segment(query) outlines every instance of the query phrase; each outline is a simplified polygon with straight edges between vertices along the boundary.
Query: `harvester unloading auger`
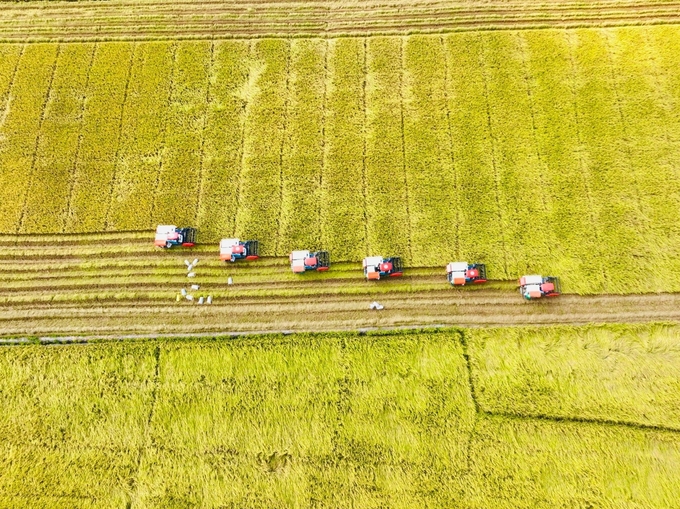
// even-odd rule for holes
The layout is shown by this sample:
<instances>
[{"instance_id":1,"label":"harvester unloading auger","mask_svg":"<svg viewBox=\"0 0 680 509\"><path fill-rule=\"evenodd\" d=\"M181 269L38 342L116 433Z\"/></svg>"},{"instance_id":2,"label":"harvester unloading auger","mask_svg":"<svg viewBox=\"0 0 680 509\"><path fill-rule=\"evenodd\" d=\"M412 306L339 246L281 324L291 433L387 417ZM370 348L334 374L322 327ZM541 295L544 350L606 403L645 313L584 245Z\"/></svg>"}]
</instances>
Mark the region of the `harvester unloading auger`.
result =
<instances>
[{"instance_id":1,"label":"harvester unloading auger","mask_svg":"<svg viewBox=\"0 0 680 509\"><path fill-rule=\"evenodd\" d=\"M220 242L220 260L234 262L239 259L254 260L259 258L259 242L256 240L241 241L235 237L230 239L222 239Z\"/></svg>"},{"instance_id":2,"label":"harvester unloading auger","mask_svg":"<svg viewBox=\"0 0 680 509\"><path fill-rule=\"evenodd\" d=\"M365 278L368 280L378 280L382 277L399 277L403 275L403 264L401 258L397 257L384 258L380 256L374 256L372 257L366 257L363 261L363 266Z\"/></svg>"},{"instance_id":3,"label":"harvester unloading auger","mask_svg":"<svg viewBox=\"0 0 680 509\"><path fill-rule=\"evenodd\" d=\"M308 250L298 250L293 252L289 255L289 259L291 266L291 270L295 273L302 273L313 270L320 271L327 271L330 266L330 257L328 251L322 251L312 252Z\"/></svg>"},{"instance_id":4,"label":"harvester unloading auger","mask_svg":"<svg viewBox=\"0 0 680 509\"><path fill-rule=\"evenodd\" d=\"M450 284L454 286L461 286L467 283L473 283L478 284L487 282L486 267L484 264L469 264L466 262L452 262L447 265L447 278Z\"/></svg>"},{"instance_id":5,"label":"harvester unloading auger","mask_svg":"<svg viewBox=\"0 0 680 509\"><path fill-rule=\"evenodd\" d=\"M553 276L548 276L544 277L540 275L527 275L519 278L519 287L521 295L527 300L531 300L538 299L542 297L554 297L559 296L561 292L558 278Z\"/></svg>"},{"instance_id":6,"label":"harvester unloading auger","mask_svg":"<svg viewBox=\"0 0 680 509\"><path fill-rule=\"evenodd\" d=\"M173 225L158 225L156 231L154 244L158 247L165 248L169 248L180 245L184 247L190 247L194 246L196 238L196 229L190 227L180 228Z\"/></svg>"}]
</instances>

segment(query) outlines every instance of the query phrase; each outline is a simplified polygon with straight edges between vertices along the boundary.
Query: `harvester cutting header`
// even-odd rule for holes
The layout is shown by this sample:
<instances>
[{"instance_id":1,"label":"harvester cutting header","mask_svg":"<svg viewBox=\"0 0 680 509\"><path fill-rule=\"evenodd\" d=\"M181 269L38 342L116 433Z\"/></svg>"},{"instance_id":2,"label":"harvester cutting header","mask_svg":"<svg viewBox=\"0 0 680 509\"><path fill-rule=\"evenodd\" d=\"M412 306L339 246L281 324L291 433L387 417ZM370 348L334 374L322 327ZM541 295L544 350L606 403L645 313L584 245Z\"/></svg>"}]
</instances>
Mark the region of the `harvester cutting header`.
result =
<instances>
[{"instance_id":1,"label":"harvester cutting header","mask_svg":"<svg viewBox=\"0 0 680 509\"><path fill-rule=\"evenodd\" d=\"M234 262L239 259L254 260L259 258L259 242L255 240L241 241L235 237L231 239L222 239L220 242L220 260Z\"/></svg>"},{"instance_id":2,"label":"harvester cutting header","mask_svg":"<svg viewBox=\"0 0 680 509\"><path fill-rule=\"evenodd\" d=\"M188 227L184 228L179 228L173 225L159 225L156 230L154 246L165 248L169 248L180 245L184 247L190 247L194 246L196 237L196 229Z\"/></svg>"},{"instance_id":3,"label":"harvester cutting header","mask_svg":"<svg viewBox=\"0 0 680 509\"><path fill-rule=\"evenodd\" d=\"M378 280L382 277L399 277L403 275L403 264L401 258L397 257L384 258L380 256L365 257L363 263L364 275L367 280Z\"/></svg>"},{"instance_id":4,"label":"harvester cutting header","mask_svg":"<svg viewBox=\"0 0 680 509\"><path fill-rule=\"evenodd\" d=\"M330 257L327 251L310 252L309 250L298 250L293 252L289 255L289 259L291 266L291 270L295 273L302 273L313 270L320 271L327 271L330 266Z\"/></svg>"}]
</instances>

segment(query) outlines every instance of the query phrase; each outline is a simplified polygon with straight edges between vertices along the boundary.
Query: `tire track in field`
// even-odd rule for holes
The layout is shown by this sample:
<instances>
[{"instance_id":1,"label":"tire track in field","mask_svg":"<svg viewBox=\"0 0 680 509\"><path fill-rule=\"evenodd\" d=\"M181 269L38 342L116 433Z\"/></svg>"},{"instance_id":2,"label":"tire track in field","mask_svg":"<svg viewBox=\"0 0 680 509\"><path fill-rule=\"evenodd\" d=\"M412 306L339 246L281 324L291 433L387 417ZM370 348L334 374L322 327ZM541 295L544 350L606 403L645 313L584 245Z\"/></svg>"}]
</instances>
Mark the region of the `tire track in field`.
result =
<instances>
[{"instance_id":1,"label":"tire track in field","mask_svg":"<svg viewBox=\"0 0 680 509\"><path fill-rule=\"evenodd\" d=\"M286 144L289 120L290 97L291 91L290 87L291 71L291 64L293 48L292 46L293 42L291 40L287 45L287 52L285 69L286 75L284 97L282 126L281 133L281 143L279 149L279 210L277 216L276 237L274 254L278 256L281 236L281 230L283 211L284 179L284 148Z\"/></svg>"},{"instance_id":2,"label":"tire track in field","mask_svg":"<svg viewBox=\"0 0 680 509\"><path fill-rule=\"evenodd\" d=\"M497 158L498 142L494 134L491 110L489 90L489 78L487 68L487 60L484 55L488 50L485 43L485 39L481 39L480 44L480 51L478 58L483 84L484 94L484 99L486 107L486 121L491 148L490 153L494 176L494 190L496 205L496 209L499 222L501 247L502 246L504 270L503 275L509 278L507 244L505 233L507 230L504 226L503 209L500 196L501 192L501 186Z\"/></svg>"},{"instance_id":3,"label":"tire track in field","mask_svg":"<svg viewBox=\"0 0 680 509\"><path fill-rule=\"evenodd\" d=\"M199 181L198 192L194 222L197 226L199 224L200 210L201 212L205 183L205 170L204 166L205 150L205 142L209 116L212 99L211 94L211 84L215 76L215 40L213 39L210 44L210 60L208 66L205 100L205 106L201 131L201 136L199 154Z\"/></svg>"},{"instance_id":4,"label":"tire track in field","mask_svg":"<svg viewBox=\"0 0 680 509\"><path fill-rule=\"evenodd\" d=\"M157 195L160 188L163 164L165 158L167 142L167 134L168 116L172 114L172 109L177 69L177 56L179 49L179 43L173 44L172 66L166 110L165 116L165 120L162 125L162 141L160 149L160 154L158 167L156 175L155 184L152 193L151 207L149 221L150 226L154 223L154 218L157 200Z\"/></svg>"},{"instance_id":5,"label":"tire track in field","mask_svg":"<svg viewBox=\"0 0 680 509\"><path fill-rule=\"evenodd\" d=\"M133 67L135 59L135 54L139 47L139 45L135 43L130 52L130 58L125 85L123 93L123 99L121 104L115 155L113 161L113 167L111 180L109 188L109 198L104 219L104 230L109 231L110 225L109 218L113 206L114 194L116 188L118 169L120 165L120 161L121 141L123 133L125 116L130 84L132 77Z\"/></svg>"},{"instance_id":6,"label":"tire track in field","mask_svg":"<svg viewBox=\"0 0 680 509\"><path fill-rule=\"evenodd\" d=\"M31 158L31 163L28 172L28 176L23 197L21 201L22 205L19 220L18 220L15 233L19 234L22 230L28 203L28 199L34 180L35 166L42 137L43 126L47 112L53 93L53 88L52 86L57 69L59 58L61 54L61 44L58 44L48 83L44 101L41 108L41 111L36 133L36 138Z\"/></svg>"},{"instance_id":7,"label":"tire track in field","mask_svg":"<svg viewBox=\"0 0 680 509\"><path fill-rule=\"evenodd\" d=\"M441 44L444 67L444 81L443 94L445 103L446 127L449 144L448 150L451 167L454 179L454 190L456 198L455 203L456 230L455 231L455 255L459 260L461 256L460 243L460 218L461 214L459 198L461 194L459 184L459 178L456 166L456 158L454 152L454 140L451 119L450 96L451 96L449 71L450 67L449 60L450 56L443 35L439 39Z\"/></svg>"},{"instance_id":8,"label":"tire track in field","mask_svg":"<svg viewBox=\"0 0 680 509\"><path fill-rule=\"evenodd\" d=\"M73 193L77 177L76 176L82 143L84 137L83 132L83 128L86 102L90 85L90 78L96 52L99 45L94 43L87 69L87 74L85 82L79 115L77 120L79 125L78 130L79 131L71 169L69 173L69 182L67 194L67 201L62 222L62 232L66 231L68 220L72 213L72 203Z\"/></svg>"},{"instance_id":9,"label":"tire track in field","mask_svg":"<svg viewBox=\"0 0 680 509\"><path fill-rule=\"evenodd\" d=\"M75 5L56 1L44 6L16 4L0 13L0 38L7 40L70 40L127 38L131 39L156 38L186 38L226 36L361 35L414 32L545 28L549 27L614 26L645 24L676 23L680 21L680 2L652 2L631 4L623 1L607 2L530 5L525 3L447 1L443 2L369 2L351 6L333 5L318 0L309 2L251 2L224 5L217 2L175 2L159 1L142 3L130 1L113 3L79 2Z\"/></svg>"}]
</instances>

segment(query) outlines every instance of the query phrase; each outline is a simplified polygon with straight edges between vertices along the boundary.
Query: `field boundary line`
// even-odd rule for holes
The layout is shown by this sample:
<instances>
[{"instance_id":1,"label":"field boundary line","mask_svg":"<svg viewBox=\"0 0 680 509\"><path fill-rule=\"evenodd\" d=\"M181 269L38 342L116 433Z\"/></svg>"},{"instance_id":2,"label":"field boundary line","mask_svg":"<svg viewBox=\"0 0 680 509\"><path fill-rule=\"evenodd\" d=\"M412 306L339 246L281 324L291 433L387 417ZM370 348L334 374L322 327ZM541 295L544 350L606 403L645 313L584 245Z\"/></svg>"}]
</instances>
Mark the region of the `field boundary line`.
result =
<instances>
[{"instance_id":1,"label":"field boundary line","mask_svg":"<svg viewBox=\"0 0 680 509\"><path fill-rule=\"evenodd\" d=\"M274 255L279 256L279 248L281 236L281 228L283 212L284 176L284 148L286 144L286 139L289 120L290 93L291 95L290 86L291 64L293 47L292 46L293 41L289 40L287 45L286 70L285 92L283 110L283 119L281 133L281 141L279 153L279 210L277 216L277 225Z\"/></svg>"},{"instance_id":2,"label":"field boundary line","mask_svg":"<svg viewBox=\"0 0 680 509\"><path fill-rule=\"evenodd\" d=\"M198 226L198 222L202 203L205 184L205 170L204 166L205 146L206 133L211 101L211 84L214 77L214 72L215 60L214 56L215 46L215 40L212 38L210 48L210 57L209 66L207 74L207 79L205 101L205 108L203 118L203 124L201 130L201 139L199 153L199 184L194 223Z\"/></svg>"},{"instance_id":3,"label":"field boundary line","mask_svg":"<svg viewBox=\"0 0 680 509\"><path fill-rule=\"evenodd\" d=\"M362 152L362 180L363 206L365 250L364 255L370 257L370 246L368 230L368 209L367 211L368 200L367 163L366 164L367 148L367 80L368 76L367 59L367 37L362 37L363 55L363 70L362 93L363 124L362 129L362 139L363 143Z\"/></svg>"},{"instance_id":4,"label":"field boundary line","mask_svg":"<svg viewBox=\"0 0 680 509\"><path fill-rule=\"evenodd\" d=\"M76 149L74 155L72 167L69 174L69 185L67 195L67 202L64 213L62 230L64 234L68 224L68 220L72 213L72 208L73 194L77 178L78 163L80 158L80 154L83 138L83 127L85 115L85 110L90 84L91 73L96 53L100 43L94 42L92 52L88 66L86 79L81 104L80 114L78 119L79 127L78 139L76 143Z\"/></svg>"},{"instance_id":5,"label":"field boundary line","mask_svg":"<svg viewBox=\"0 0 680 509\"><path fill-rule=\"evenodd\" d=\"M569 50L569 55L571 66L571 79L569 85L572 95L572 103L577 141L578 145L577 152L577 156L587 201L589 205L588 212L597 246L601 246L601 238L600 225L595 214L594 205L590 181L590 172L583 158L583 152L586 151L582 137L576 86L577 72L575 57L575 51L574 34L564 33ZM604 262L599 256L600 261L600 266L604 284L603 290L606 292L609 286L608 280L608 276Z\"/></svg>"},{"instance_id":6,"label":"field boundary line","mask_svg":"<svg viewBox=\"0 0 680 509\"><path fill-rule=\"evenodd\" d=\"M135 501L138 490L138 479L141 468L143 455L149 441L154 441L151 432L152 421L155 413L155 409L158 397L158 390L160 383L160 361L161 349L160 345L156 345L154 352L155 364L153 378L153 385L151 395L150 407L145 428L144 434L141 440L136 460L136 464L134 478L134 491L126 505L126 509L131 509Z\"/></svg>"},{"instance_id":7,"label":"field boundary line","mask_svg":"<svg viewBox=\"0 0 680 509\"><path fill-rule=\"evenodd\" d=\"M16 229L17 236L22 229L28 204L28 199L34 179L35 167L41 140L44 122L53 93L53 82L57 69L59 58L61 54L62 45L58 44L45 97L41 110L31 162L27 182L22 200L22 205L19 220Z\"/></svg>"},{"instance_id":8,"label":"field boundary line","mask_svg":"<svg viewBox=\"0 0 680 509\"><path fill-rule=\"evenodd\" d=\"M167 134L168 118L172 112L173 98L175 90L175 83L177 68L177 55L179 48L179 42L173 43L172 68L170 78L168 98L165 112L165 116L163 124L161 137L162 137L159 162L152 194L153 198L151 202L150 219L149 217L150 228L153 225L158 191L160 187L163 164L165 157L167 142Z\"/></svg>"},{"instance_id":9,"label":"field boundary line","mask_svg":"<svg viewBox=\"0 0 680 509\"><path fill-rule=\"evenodd\" d=\"M456 230L455 246L456 258L461 259L460 246L460 218L461 214L460 205L460 192L458 174L456 166L456 160L454 150L454 143L453 132L451 124L450 95L450 85L449 74L450 70L449 61L449 55L443 34L439 38L443 53L444 69L444 86L443 90L444 96L447 127L446 125L449 142L449 155L454 181L456 216Z\"/></svg>"},{"instance_id":10,"label":"field boundary line","mask_svg":"<svg viewBox=\"0 0 680 509\"><path fill-rule=\"evenodd\" d=\"M119 161L125 114L128 100L129 88L135 57L139 44L134 42L131 52L130 61L128 68L121 106L116 149L113 162L113 168L110 186L109 187L109 199L104 220L104 230L109 232L109 222L111 210L113 206L114 193L117 180L117 175L120 161Z\"/></svg>"},{"instance_id":11,"label":"field boundary line","mask_svg":"<svg viewBox=\"0 0 680 509\"><path fill-rule=\"evenodd\" d=\"M239 116L241 125L240 131L241 135L240 143L239 164L238 176L236 180L235 198L236 206L233 216L233 221L232 234L236 237L238 212L241 208L241 192L243 185L243 172L245 165L245 150L246 128L248 117L248 109L251 105L250 94L246 94L245 99L245 103L242 112ZM248 73L246 84L248 86L253 75L253 57L255 41L251 40L248 45Z\"/></svg>"},{"instance_id":12,"label":"field boundary line","mask_svg":"<svg viewBox=\"0 0 680 509\"><path fill-rule=\"evenodd\" d=\"M405 203L408 226L407 245L407 250L410 262L413 258L412 253L412 236L413 228L411 210L409 202L409 189L407 161L406 157L405 138L404 103L405 60L405 51L406 37L400 37L400 62L399 85L400 115L401 144L402 162L402 169L404 177L405 193Z\"/></svg>"},{"instance_id":13,"label":"field boundary line","mask_svg":"<svg viewBox=\"0 0 680 509\"><path fill-rule=\"evenodd\" d=\"M656 431L674 433L680 434L680 427L641 423L630 421L621 421L613 419L595 418L572 416L564 416L545 414L523 414L511 412L483 410L479 414L483 416L499 417L507 419L526 421L531 420L558 423L588 424L621 428L636 429L646 431Z\"/></svg>"},{"instance_id":14,"label":"field boundary line","mask_svg":"<svg viewBox=\"0 0 680 509\"><path fill-rule=\"evenodd\" d=\"M491 158L494 175L494 186L497 215L499 220L500 236L503 254L504 274L505 279L509 277L507 254L507 246L502 209L500 201L500 180L496 153L498 144L494 133L491 112L490 100L488 83L489 79L487 71L487 60L485 56L487 49L484 38L480 38L480 51L478 57L478 62L482 77L484 88L484 96L486 108L486 117L490 143L491 147Z\"/></svg>"}]
</instances>

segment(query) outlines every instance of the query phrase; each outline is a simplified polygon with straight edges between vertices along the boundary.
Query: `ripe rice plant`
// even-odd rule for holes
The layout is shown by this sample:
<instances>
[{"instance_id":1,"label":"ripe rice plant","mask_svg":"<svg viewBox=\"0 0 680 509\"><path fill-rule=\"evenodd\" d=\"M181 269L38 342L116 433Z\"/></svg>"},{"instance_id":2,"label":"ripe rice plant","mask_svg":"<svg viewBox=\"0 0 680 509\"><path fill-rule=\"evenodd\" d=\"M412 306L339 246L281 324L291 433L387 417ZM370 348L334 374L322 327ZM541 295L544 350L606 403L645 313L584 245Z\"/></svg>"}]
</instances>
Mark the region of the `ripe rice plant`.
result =
<instances>
[{"instance_id":1,"label":"ripe rice plant","mask_svg":"<svg viewBox=\"0 0 680 509\"><path fill-rule=\"evenodd\" d=\"M411 226L409 212L408 184L405 172L403 134L403 115L402 80L403 42L401 38L388 38L378 37L368 39L366 46L367 55L366 98L366 194L367 242L371 249L371 255L400 256L410 262L410 244Z\"/></svg>"},{"instance_id":2,"label":"ripe rice plant","mask_svg":"<svg viewBox=\"0 0 680 509\"><path fill-rule=\"evenodd\" d=\"M468 332L473 377L481 407L487 411L532 416L576 417L680 428L680 383L675 373L680 357L677 327L665 325L611 325L577 328L569 327L478 330Z\"/></svg>"},{"instance_id":3,"label":"ripe rice plant","mask_svg":"<svg viewBox=\"0 0 680 509\"><path fill-rule=\"evenodd\" d=\"M173 505L260 507L333 507L414 506L525 507L566 505L672 507L678 496L680 447L677 423L677 327L657 324L542 329L440 330L367 335L327 334L73 345L4 347L0 352L1 451L0 504L53 505L52 500L66 507L166 507ZM657 423L657 430L640 426Z\"/></svg>"},{"instance_id":4,"label":"ripe rice plant","mask_svg":"<svg viewBox=\"0 0 680 509\"><path fill-rule=\"evenodd\" d=\"M36 147L42 123L42 112L48 97L51 78L53 74L57 53L57 45L36 44L26 46L21 52L21 57L15 70L6 70L3 76L11 76L7 90L2 123L0 127L0 166L2 174L2 199L0 199L0 230L4 232L17 232L20 224L24 201L28 191ZM8 51L7 63L12 64L12 52Z\"/></svg>"},{"instance_id":5,"label":"ripe rice plant","mask_svg":"<svg viewBox=\"0 0 680 509\"><path fill-rule=\"evenodd\" d=\"M282 153L287 127L290 61L290 42L282 40L264 40L255 42L252 56L256 66L262 69L251 92L252 107L248 107L245 121L248 129L245 135L237 205L235 233L238 237L260 239L260 250L262 255L274 255L279 228L282 185Z\"/></svg>"},{"instance_id":6,"label":"ripe rice plant","mask_svg":"<svg viewBox=\"0 0 680 509\"><path fill-rule=\"evenodd\" d=\"M215 241L235 234L235 223L240 191L240 172L243 155L243 147L244 125L248 108L252 103L256 80L261 69L250 60L251 43L242 41L223 41L214 43L213 71L210 77L207 115L203 140L200 194L196 222L201 228L201 240Z\"/></svg>"},{"instance_id":7,"label":"ripe rice plant","mask_svg":"<svg viewBox=\"0 0 680 509\"><path fill-rule=\"evenodd\" d=\"M79 147L79 137L88 77L93 56L94 44L62 45L55 66L48 98L45 108L34 160L29 174L29 184L19 226L20 232L47 231L59 231L63 226L63 219L72 182L73 170Z\"/></svg>"},{"instance_id":8,"label":"ripe rice plant","mask_svg":"<svg viewBox=\"0 0 680 509\"><path fill-rule=\"evenodd\" d=\"M189 224L195 219L200 184L201 150L206 111L206 100L208 89L208 77L212 63L212 44L207 42L193 43L179 42L175 51L170 103L167 116L165 120L165 131L157 186L153 200L153 211L151 219L153 224L176 223L184 225Z\"/></svg>"},{"instance_id":9,"label":"ripe rice plant","mask_svg":"<svg viewBox=\"0 0 680 509\"><path fill-rule=\"evenodd\" d=\"M114 230L138 230L151 228L153 224L152 213L162 158L174 64L174 54L176 46L168 43L140 44L135 52L123 121L120 147L113 182L113 190L106 217L106 228Z\"/></svg>"},{"instance_id":10,"label":"ripe rice plant","mask_svg":"<svg viewBox=\"0 0 680 509\"><path fill-rule=\"evenodd\" d=\"M66 230L76 232L100 231L104 229L111 195L121 130L121 120L128 91L131 67L136 46L123 43L98 43L91 68L81 128L82 141L73 179L66 221Z\"/></svg>"},{"instance_id":11,"label":"ripe rice plant","mask_svg":"<svg viewBox=\"0 0 680 509\"><path fill-rule=\"evenodd\" d=\"M279 231L277 237L277 254L284 255L295 249L314 249L320 247L321 218L320 213L320 190L323 160L323 144L325 140L323 129L326 89L326 78L325 63L327 56L327 46L326 41L301 39L291 41L290 69L289 73L290 101L287 108L286 131L281 158L282 170L281 210L279 220Z\"/></svg>"},{"instance_id":12,"label":"ripe rice plant","mask_svg":"<svg viewBox=\"0 0 680 509\"><path fill-rule=\"evenodd\" d=\"M365 98L365 40L356 38L342 38L329 40L327 52L328 78L326 96L324 158L322 173L320 210L322 225L321 246L331 252L333 260L361 259L368 254L370 247L367 239L365 153L365 119L366 113Z\"/></svg>"}]
</instances>

